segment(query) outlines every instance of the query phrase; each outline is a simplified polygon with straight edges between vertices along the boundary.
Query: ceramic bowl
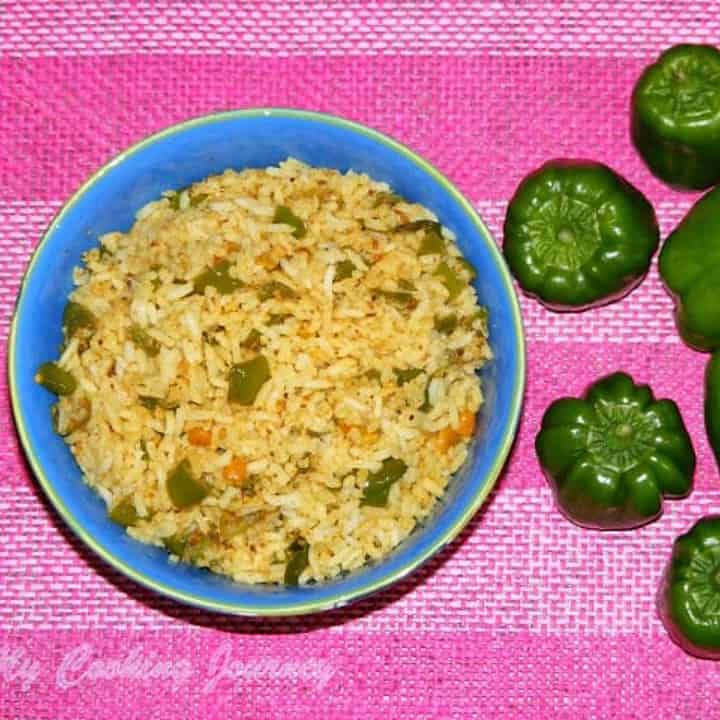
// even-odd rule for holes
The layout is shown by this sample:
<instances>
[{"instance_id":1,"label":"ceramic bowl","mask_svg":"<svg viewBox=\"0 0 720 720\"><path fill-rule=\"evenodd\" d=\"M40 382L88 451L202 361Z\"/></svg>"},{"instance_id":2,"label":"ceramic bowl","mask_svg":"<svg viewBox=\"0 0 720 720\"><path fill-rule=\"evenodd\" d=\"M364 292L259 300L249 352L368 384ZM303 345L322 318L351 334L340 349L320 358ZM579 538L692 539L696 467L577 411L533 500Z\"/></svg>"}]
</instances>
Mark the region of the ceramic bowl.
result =
<instances>
[{"instance_id":1,"label":"ceramic bowl","mask_svg":"<svg viewBox=\"0 0 720 720\"><path fill-rule=\"evenodd\" d=\"M327 115L285 109L256 109L222 113L194 119L166 129L127 149L94 174L66 203L44 234L26 271L12 325L9 348L9 373L12 404L19 436L37 480L65 523L94 551L122 573L148 588L186 603L211 610L243 615L292 615L335 608L399 581L449 543L463 528L486 499L507 458L515 434L524 389L525 355L521 316L509 272L493 238L468 200L437 169L400 143L365 126ZM129 230L137 210L167 189L179 188L230 168L240 170L277 164L290 155L314 166L362 172L390 184L396 192L433 210L443 224L455 233L459 247L479 272L475 285L480 302L489 308L489 340L495 357L481 372L486 397L468 461L451 481L446 494L431 517L385 559L329 582L295 588L244 585L187 564L171 564L164 550L137 542L109 519L101 497L83 483L78 467L63 440L53 431L50 409L53 397L33 380L38 365L55 356L62 339L61 316L72 282L72 272L86 250L96 245L98 236L113 230Z\"/></svg>"}]
</instances>

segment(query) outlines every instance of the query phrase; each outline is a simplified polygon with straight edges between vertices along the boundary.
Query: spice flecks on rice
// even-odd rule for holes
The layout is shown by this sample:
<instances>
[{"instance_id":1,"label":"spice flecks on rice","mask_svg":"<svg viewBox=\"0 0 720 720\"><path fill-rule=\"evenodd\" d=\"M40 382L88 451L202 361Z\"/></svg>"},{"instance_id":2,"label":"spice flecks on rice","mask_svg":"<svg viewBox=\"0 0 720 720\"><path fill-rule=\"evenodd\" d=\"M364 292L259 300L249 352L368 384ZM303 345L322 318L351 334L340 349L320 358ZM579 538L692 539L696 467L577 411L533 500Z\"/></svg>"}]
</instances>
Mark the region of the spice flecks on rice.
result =
<instances>
[{"instance_id":1,"label":"spice flecks on rice","mask_svg":"<svg viewBox=\"0 0 720 720\"><path fill-rule=\"evenodd\" d=\"M477 371L491 355L487 342L487 319L471 285L473 269L464 261L452 237L423 206L408 203L365 175L310 168L291 158L278 167L222 173L142 207L130 232L106 234L74 275L76 284L65 314L66 345L58 363L44 365L37 379L60 395L54 418L91 486L101 493L113 518L139 540L167 547L171 556L250 583L321 581L385 556L429 514L466 457L482 395Z\"/></svg>"}]
</instances>

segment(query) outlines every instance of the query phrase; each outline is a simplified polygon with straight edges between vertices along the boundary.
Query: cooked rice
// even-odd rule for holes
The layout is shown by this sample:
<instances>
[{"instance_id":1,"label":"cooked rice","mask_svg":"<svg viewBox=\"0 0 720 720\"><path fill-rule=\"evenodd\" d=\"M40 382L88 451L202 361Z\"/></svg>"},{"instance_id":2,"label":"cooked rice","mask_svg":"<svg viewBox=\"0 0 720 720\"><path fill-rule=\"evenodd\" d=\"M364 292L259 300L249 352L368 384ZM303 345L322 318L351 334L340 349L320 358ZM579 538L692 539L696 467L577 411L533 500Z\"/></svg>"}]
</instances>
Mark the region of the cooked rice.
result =
<instances>
[{"instance_id":1,"label":"cooked rice","mask_svg":"<svg viewBox=\"0 0 720 720\"><path fill-rule=\"evenodd\" d=\"M246 583L283 582L289 548L298 537L309 543L309 562L299 582L321 581L383 557L428 516L466 456L471 439L467 419L479 410L483 395L476 372L490 356L484 318L470 283L452 301L436 267L443 260L467 280L453 236L444 228L446 254L417 255L424 231L392 232L400 224L433 216L426 208L391 197L387 186L357 173L311 168L291 159L274 168L222 173L144 206L129 233L109 232L75 272L72 299L94 312L98 323L93 332L75 332L58 362L78 379L78 390L59 400L56 421L61 431L90 403L90 421L65 437L87 480L111 507L128 499L141 519L127 530L136 539L160 546L177 537L188 543L182 558ZM268 359L271 375L250 407L228 402L229 368L260 353ZM165 488L167 475L185 458L210 490L205 500L176 511ZM361 504L368 477L388 457L402 458L408 469L391 487L385 508ZM223 258L231 261L230 274L244 285L228 295L210 288L194 293L193 279ZM286 206L305 223L306 235L296 238L291 226L274 221L277 206ZM153 357L129 338L131 324L142 326L160 351ZM222 473L235 458L246 462L247 479L233 484ZM450 313L457 315L457 327L446 335L434 329L435 318ZM294 291L266 298L257 290L276 280ZM211 433L208 447L189 444L188 431L197 428ZM338 263L349 259L357 269L350 278L336 279ZM423 372L399 386L395 369L421 368ZM143 407L138 396L160 397L168 409ZM377 290L411 293L408 307ZM262 333L258 349L242 347L253 329Z\"/></svg>"}]
</instances>

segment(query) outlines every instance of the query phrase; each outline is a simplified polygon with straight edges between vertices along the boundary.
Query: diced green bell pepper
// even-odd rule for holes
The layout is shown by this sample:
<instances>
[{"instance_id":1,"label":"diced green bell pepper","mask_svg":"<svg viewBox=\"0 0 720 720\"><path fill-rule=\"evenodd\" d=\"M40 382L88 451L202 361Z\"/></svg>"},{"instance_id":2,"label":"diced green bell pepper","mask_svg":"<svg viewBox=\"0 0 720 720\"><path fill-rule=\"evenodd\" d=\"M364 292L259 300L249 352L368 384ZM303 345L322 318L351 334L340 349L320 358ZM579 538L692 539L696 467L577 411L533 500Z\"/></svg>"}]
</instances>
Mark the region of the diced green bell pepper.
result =
<instances>
[{"instance_id":1,"label":"diced green bell pepper","mask_svg":"<svg viewBox=\"0 0 720 720\"><path fill-rule=\"evenodd\" d=\"M351 261L346 259L341 261L336 264L335 269L334 281L340 281L352 277L353 273L356 269L355 264Z\"/></svg>"},{"instance_id":2,"label":"diced green bell pepper","mask_svg":"<svg viewBox=\"0 0 720 720\"><path fill-rule=\"evenodd\" d=\"M180 534L175 534L164 539L163 543L168 552L182 559L188 542L187 537Z\"/></svg>"},{"instance_id":3,"label":"diced green bell pepper","mask_svg":"<svg viewBox=\"0 0 720 720\"><path fill-rule=\"evenodd\" d=\"M230 371L229 377L228 402L244 405L252 405L262 387L271 377L269 364L265 356L259 355L254 358L245 362L233 365Z\"/></svg>"},{"instance_id":4,"label":"diced green bell pepper","mask_svg":"<svg viewBox=\"0 0 720 720\"><path fill-rule=\"evenodd\" d=\"M468 285L447 262L441 262L434 271L434 275L439 276L441 281L448 291L449 300L455 299Z\"/></svg>"},{"instance_id":5,"label":"diced green bell pepper","mask_svg":"<svg viewBox=\"0 0 720 720\"><path fill-rule=\"evenodd\" d=\"M286 206L277 206L273 220L274 223L287 225L293 228L292 234L298 239L303 237L306 233L306 227L302 220L297 216Z\"/></svg>"},{"instance_id":6,"label":"diced green bell pepper","mask_svg":"<svg viewBox=\"0 0 720 720\"><path fill-rule=\"evenodd\" d=\"M423 235L418 251L418 256L438 254L444 254L446 250L445 242L442 233L442 228L439 222L423 219L403 224L395 228L394 233L404 233L422 231Z\"/></svg>"},{"instance_id":7,"label":"diced green bell pepper","mask_svg":"<svg viewBox=\"0 0 720 720\"><path fill-rule=\"evenodd\" d=\"M453 314L448 315L439 315L434 318L434 327L436 331L442 334L449 335L457 328L458 322L457 315Z\"/></svg>"},{"instance_id":8,"label":"diced green bell pepper","mask_svg":"<svg viewBox=\"0 0 720 720\"><path fill-rule=\"evenodd\" d=\"M166 488L169 496L174 506L178 509L184 509L200 502L208 495L209 491L207 487L204 483L193 476L191 466L189 460L184 459L174 468L168 474L166 480Z\"/></svg>"},{"instance_id":9,"label":"diced green bell pepper","mask_svg":"<svg viewBox=\"0 0 720 720\"><path fill-rule=\"evenodd\" d=\"M43 386L51 392L59 396L65 396L70 395L77 389L77 381L70 371L65 370L55 363L48 362L41 365L38 369L34 378L37 383Z\"/></svg>"},{"instance_id":10,"label":"diced green bell pepper","mask_svg":"<svg viewBox=\"0 0 720 720\"><path fill-rule=\"evenodd\" d=\"M69 301L65 307L63 315L63 324L67 338L71 338L79 329L84 328L93 331L96 327L96 317L88 308L81 304L74 301Z\"/></svg>"},{"instance_id":11,"label":"diced green bell pepper","mask_svg":"<svg viewBox=\"0 0 720 720\"><path fill-rule=\"evenodd\" d=\"M156 357L159 353L161 349L161 344L144 329L140 325L134 324L130 326L129 333L130 338L133 344L145 352L149 357Z\"/></svg>"},{"instance_id":12,"label":"diced green bell pepper","mask_svg":"<svg viewBox=\"0 0 720 720\"><path fill-rule=\"evenodd\" d=\"M231 264L229 260L223 260L213 266L208 268L193 279L194 292L198 294L202 295L207 287L214 287L220 295L230 294L243 287L244 283L240 280L235 278L230 275Z\"/></svg>"},{"instance_id":13,"label":"diced green bell pepper","mask_svg":"<svg viewBox=\"0 0 720 720\"><path fill-rule=\"evenodd\" d=\"M297 586L299 583L299 579L302 573L307 567L309 563L309 544L302 538L297 538L290 546L287 551L287 559L284 580L285 584L289 586Z\"/></svg>"},{"instance_id":14,"label":"diced green bell pepper","mask_svg":"<svg viewBox=\"0 0 720 720\"><path fill-rule=\"evenodd\" d=\"M407 466L405 462L400 459L389 457L382 461L382 467L377 471L369 474L367 478L367 483L361 501L361 505L377 507L383 507L387 505L390 490L393 484L399 480L404 475L407 470Z\"/></svg>"},{"instance_id":15,"label":"diced green bell pepper","mask_svg":"<svg viewBox=\"0 0 720 720\"><path fill-rule=\"evenodd\" d=\"M296 292L289 286L279 281L271 281L261 286L258 291L258 296L261 301L265 301L271 298L292 299L296 299L298 296Z\"/></svg>"},{"instance_id":16,"label":"diced green bell pepper","mask_svg":"<svg viewBox=\"0 0 720 720\"><path fill-rule=\"evenodd\" d=\"M402 386L411 381L420 375L423 374L424 370L420 368L405 368L407 369L394 368L393 371L396 377L397 386Z\"/></svg>"},{"instance_id":17,"label":"diced green bell pepper","mask_svg":"<svg viewBox=\"0 0 720 720\"><path fill-rule=\"evenodd\" d=\"M131 497L127 495L116 503L109 512L109 516L112 521L125 527L131 526L137 523L139 516Z\"/></svg>"},{"instance_id":18,"label":"diced green bell pepper","mask_svg":"<svg viewBox=\"0 0 720 720\"><path fill-rule=\"evenodd\" d=\"M375 198L374 208L377 208L385 204L392 206L401 202L405 202L403 197L395 193L391 192L378 192Z\"/></svg>"},{"instance_id":19,"label":"diced green bell pepper","mask_svg":"<svg viewBox=\"0 0 720 720\"><path fill-rule=\"evenodd\" d=\"M261 346L262 335L257 329L253 328L241 343L241 346L247 349L257 350Z\"/></svg>"},{"instance_id":20,"label":"diced green bell pepper","mask_svg":"<svg viewBox=\"0 0 720 720\"><path fill-rule=\"evenodd\" d=\"M385 299L397 305L408 309L412 309L417 305L417 301L415 297L411 292L403 291L390 291L382 289L375 289L374 292Z\"/></svg>"}]
</instances>

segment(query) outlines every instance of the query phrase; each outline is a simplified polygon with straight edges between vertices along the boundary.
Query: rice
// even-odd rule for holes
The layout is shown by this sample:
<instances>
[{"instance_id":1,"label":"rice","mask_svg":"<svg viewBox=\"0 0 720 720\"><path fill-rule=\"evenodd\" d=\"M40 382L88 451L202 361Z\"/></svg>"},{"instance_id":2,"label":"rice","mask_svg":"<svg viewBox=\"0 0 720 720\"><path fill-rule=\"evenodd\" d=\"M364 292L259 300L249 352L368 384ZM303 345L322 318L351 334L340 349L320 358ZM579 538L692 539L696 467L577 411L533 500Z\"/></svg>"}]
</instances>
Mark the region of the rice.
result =
<instances>
[{"instance_id":1,"label":"rice","mask_svg":"<svg viewBox=\"0 0 720 720\"><path fill-rule=\"evenodd\" d=\"M483 393L476 371L490 358L485 319L452 234L431 224L397 231L397 227L420 220L436 220L428 209L402 200L365 175L310 168L290 158L275 168L225 172L148 204L139 211L131 231L105 234L74 274L77 286L69 298L94 314L94 323L74 330L58 363L79 381L76 391L59 399L54 418L88 482L101 494L112 516L137 540L168 548L174 561L188 561L250 584L323 581L384 557L429 515L467 455ZM233 403L231 384L248 382L243 363L262 361L266 361L269 375L248 404ZM201 496L186 505L175 502L168 483L183 463ZM424 253L425 236L436 231L445 250ZM453 298L441 263L462 282Z\"/></svg>"}]
</instances>

